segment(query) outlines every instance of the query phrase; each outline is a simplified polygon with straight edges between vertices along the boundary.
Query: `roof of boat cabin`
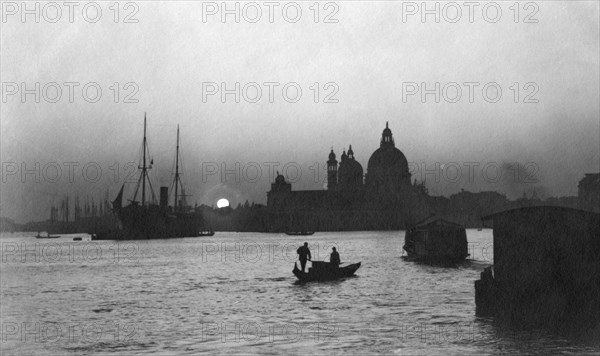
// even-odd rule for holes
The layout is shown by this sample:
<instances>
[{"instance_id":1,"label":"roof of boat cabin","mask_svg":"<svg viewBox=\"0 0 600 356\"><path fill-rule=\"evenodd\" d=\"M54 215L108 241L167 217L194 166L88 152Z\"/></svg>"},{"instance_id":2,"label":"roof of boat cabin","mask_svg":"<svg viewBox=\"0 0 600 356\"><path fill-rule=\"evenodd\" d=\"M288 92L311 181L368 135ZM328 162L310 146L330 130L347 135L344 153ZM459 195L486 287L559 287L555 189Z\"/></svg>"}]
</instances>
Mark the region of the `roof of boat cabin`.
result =
<instances>
[{"instance_id":1,"label":"roof of boat cabin","mask_svg":"<svg viewBox=\"0 0 600 356\"><path fill-rule=\"evenodd\" d=\"M419 229L434 227L443 227L461 229L462 229L466 228L462 225L439 218L433 217L431 217L419 223L418 225L414 226L414 228Z\"/></svg>"},{"instance_id":2,"label":"roof of boat cabin","mask_svg":"<svg viewBox=\"0 0 600 356\"><path fill-rule=\"evenodd\" d=\"M509 209L493 213L489 215L482 217L482 220L489 220L500 216L517 213L521 213L524 214L532 212L540 212L544 211L553 212L565 212L578 213L582 215L594 215L600 218L600 214L592 211L579 209L570 207L559 206L545 205L539 205L537 206L532 206Z\"/></svg>"}]
</instances>

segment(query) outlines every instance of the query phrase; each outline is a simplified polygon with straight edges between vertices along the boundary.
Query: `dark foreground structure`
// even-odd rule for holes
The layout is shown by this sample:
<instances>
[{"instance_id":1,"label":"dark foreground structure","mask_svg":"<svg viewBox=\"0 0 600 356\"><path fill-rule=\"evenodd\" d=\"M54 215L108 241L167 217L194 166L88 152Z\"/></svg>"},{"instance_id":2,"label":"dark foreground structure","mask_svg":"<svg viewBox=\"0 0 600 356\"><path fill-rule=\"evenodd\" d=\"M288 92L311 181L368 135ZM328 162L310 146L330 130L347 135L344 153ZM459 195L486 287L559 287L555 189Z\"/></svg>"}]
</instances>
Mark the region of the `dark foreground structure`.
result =
<instances>
[{"instance_id":1,"label":"dark foreground structure","mask_svg":"<svg viewBox=\"0 0 600 356\"><path fill-rule=\"evenodd\" d=\"M476 315L481 316L492 316L499 320L517 324L548 327L556 329L577 328L595 328L600 324L600 214L571 208L540 206L508 210L485 218L493 220L494 266L486 269L481 275L481 280L475 281Z\"/></svg>"},{"instance_id":2,"label":"dark foreground structure","mask_svg":"<svg viewBox=\"0 0 600 356\"><path fill-rule=\"evenodd\" d=\"M407 253L409 259L417 261L437 263L454 263L462 261L469 256L466 232L464 226L438 218L430 218L408 229L405 236L405 243L403 247Z\"/></svg>"}]
</instances>

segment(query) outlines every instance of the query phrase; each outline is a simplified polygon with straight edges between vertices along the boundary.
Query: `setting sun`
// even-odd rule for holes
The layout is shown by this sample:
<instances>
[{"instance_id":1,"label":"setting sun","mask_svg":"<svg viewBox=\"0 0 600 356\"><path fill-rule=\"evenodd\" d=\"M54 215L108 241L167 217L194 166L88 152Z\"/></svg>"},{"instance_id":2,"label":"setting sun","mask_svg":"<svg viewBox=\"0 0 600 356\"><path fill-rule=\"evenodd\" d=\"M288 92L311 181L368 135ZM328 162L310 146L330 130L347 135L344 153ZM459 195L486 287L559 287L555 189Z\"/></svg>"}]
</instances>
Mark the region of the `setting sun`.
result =
<instances>
[{"instance_id":1,"label":"setting sun","mask_svg":"<svg viewBox=\"0 0 600 356\"><path fill-rule=\"evenodd\" d=\"M227 199L223 198L221 199L219 199L217 203L217 207L220 208L228 207L229 205L229 201Z\"/></svg>"}]
</instances>

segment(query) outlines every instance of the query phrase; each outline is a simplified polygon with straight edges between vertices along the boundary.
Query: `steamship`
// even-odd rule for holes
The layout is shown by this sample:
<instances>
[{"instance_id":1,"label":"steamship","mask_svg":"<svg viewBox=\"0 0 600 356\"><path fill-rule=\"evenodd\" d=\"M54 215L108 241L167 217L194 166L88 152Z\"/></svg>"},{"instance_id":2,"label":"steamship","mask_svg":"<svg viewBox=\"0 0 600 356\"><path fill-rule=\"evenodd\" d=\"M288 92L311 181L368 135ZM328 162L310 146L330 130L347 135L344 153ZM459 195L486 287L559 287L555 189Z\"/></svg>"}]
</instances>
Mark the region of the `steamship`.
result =
<instances>
[{"instance_id":1,"label":"steamship","mask_svg":"<svg viewBox=\"0 0 600 356\"><path fill-rule=\"evenodd\" d=\"M142 145L142 155L138 168L140 172L133 197L127 206L122 206L124 184L121 188L116 198L113 202L113 211L119 219L119 229L92 234L92 240L123 240L156 239L191 237L200 236L201 214L186 204L186 196L179 172L179 125L177 129L177 138L174 181L170 187L174 187L174 194L173 205L169 207L169 187L160 187L160 200L158 205L156 201L156 197L150 180L148 171L152 169L153 159L148 163L149 152L146 135L146 115L144 121L144 133ZM141 200L136 200L141 189Z\"/></svg>"}]
</instances>

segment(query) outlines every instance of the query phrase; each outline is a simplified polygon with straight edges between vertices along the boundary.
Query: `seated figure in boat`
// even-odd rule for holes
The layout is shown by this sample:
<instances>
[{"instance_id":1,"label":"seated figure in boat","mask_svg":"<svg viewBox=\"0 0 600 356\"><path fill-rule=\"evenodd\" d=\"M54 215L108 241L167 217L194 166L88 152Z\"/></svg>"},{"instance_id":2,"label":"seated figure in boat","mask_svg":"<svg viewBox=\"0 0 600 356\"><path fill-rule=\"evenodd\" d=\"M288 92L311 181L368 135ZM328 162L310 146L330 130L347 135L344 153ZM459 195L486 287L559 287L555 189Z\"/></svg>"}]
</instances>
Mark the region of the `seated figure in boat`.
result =
<instances>
[{"instance_id":1,"label":"seated figure in boat","mask_svg":"<svg viewBox=\"0 0 600 356\"><path fill-rule=\"evenodd\" d=\"M339 266L339 264L341 264L339 253L337 252L336 247L333 247L332 250L333 250L330 256L330 263L335 266Z\"/></svg>"},{"instance_id":2,"label":"seated figure in boat","mask_svg":"<svg viewBox=\"0 0 600 356\"><path fill-rule=\"evenodd\" d=\"M302 271L304 273L307 260L311 260L312 256L310 251L308 247L308 243L306 241L303 246L299 247L297 250L297 254L299 255L299 259L301 264Z\"/></svg>"}]
</instances>

